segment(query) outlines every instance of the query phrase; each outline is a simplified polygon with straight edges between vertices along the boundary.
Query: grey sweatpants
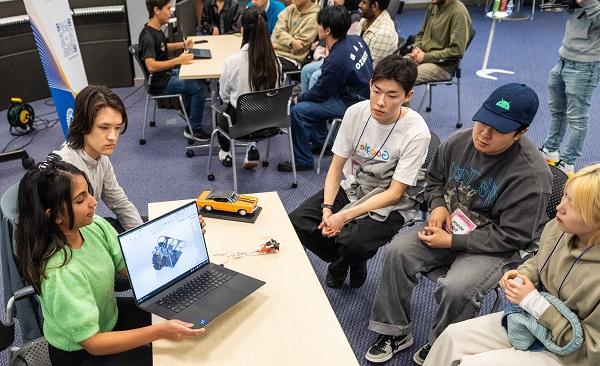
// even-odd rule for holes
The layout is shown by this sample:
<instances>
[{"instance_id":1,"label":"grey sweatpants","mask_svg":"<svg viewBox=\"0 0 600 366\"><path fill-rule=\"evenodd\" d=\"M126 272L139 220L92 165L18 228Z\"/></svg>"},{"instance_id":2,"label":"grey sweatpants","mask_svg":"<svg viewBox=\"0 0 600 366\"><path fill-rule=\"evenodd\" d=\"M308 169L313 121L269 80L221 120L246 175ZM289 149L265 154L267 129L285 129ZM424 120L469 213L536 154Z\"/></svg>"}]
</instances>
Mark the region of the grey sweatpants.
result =
<instances>
[{"instance_id":1,"label":"grey sweatpants","mask_svg":"<svg viewBox=\"0 0 600 366\"><path fill-rule=\"evenodd\" d=\"M501 326L502 311L451 325L441 334L434 344L427 357L424 366L477 366L481 365L490 366L540 365L549 366L558 366L562 365L556 356L547 351L540 351L532 352L515 350L509 343L505 329Z\"/></svg>"},{"instance_id":2,"label":"grey sweatpants","mask_svg":"<svg viewBox=\"0 0 600 366\"><path fill-rule=\"evenodd\" d=\"M428 341L431 345L449 324L472 318L478 314L483 296L495 287L503 274L506 265L515 261L514 257L508 258L502 255L474 254L453 251L449 249L432 249L418 239L417 232L426 225L422 224L407 232L399 233L386 248L379 284L373 304L368 328L378 333L397 336L411 333L410 304L412 292L418 281L416 274L425 273L442 266L450 266L448 273L437 280L434 296L438 306L432 330L429 335Z\"/></svg>"}]
</instances>

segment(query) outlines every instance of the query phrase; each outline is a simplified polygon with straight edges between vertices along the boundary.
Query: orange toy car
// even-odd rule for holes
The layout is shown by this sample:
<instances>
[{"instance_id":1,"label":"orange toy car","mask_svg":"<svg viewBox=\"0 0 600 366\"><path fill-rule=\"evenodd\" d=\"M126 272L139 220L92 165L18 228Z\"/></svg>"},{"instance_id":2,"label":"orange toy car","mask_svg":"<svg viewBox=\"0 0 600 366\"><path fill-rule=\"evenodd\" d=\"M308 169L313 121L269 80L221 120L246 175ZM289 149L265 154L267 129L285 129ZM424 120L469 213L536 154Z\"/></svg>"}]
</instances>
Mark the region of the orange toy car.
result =
<instances>
[{"instance_id":1,"label":"orange toy car","mask_svg":"<svg viewBox=\"0 0 600 366\"><path fill-rule=\"evenodd\" d=\"M198 197L196 201L197 206L207 211L211 211L215 210L236 213L242 216L254 213L257 207L258 198L247 195L239 195L231 191L218 190L214 191L203 191Z\"/></svg>"}]
</instances>

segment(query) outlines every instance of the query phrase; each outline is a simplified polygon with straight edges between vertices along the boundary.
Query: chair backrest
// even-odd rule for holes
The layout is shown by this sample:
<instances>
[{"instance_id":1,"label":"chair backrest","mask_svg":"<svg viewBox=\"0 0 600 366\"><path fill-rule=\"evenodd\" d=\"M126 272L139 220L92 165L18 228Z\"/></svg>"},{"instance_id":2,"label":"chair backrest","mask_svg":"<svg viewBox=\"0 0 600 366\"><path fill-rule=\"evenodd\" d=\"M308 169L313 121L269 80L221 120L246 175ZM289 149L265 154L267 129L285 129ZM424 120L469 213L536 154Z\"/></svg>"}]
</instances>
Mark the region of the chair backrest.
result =
<instances>
[{"instance_id":1,"label":"chair backrest","mask_svg":"<svg viewBox=\"0 0 600 366\"><path fill-rule=\"evenodd\" d=\"M176 2L175 9L175 15L177 19L177 23L178 31L183 38L195 35L197 24L193 0L184 0L182 1Z\"/></svg>"},{"instance_id":2,"label":"chair backrest","mask_svg":"<svg viewBox=\"0 0 600 366\"><path fill-rule=\"evenodd\" d=\"M20 290L28 286L20 273L15 259L14 232L18 223L17 208L18 182L7 189L2 195L0 199L0 260L2 271L2 289L6 301ZM36 339L42 335L42 318L39 304L34 296L29 298L16 302L15 309L15 313L20 324L22 340L26 341Z\"/></svg>"},{"instance_id":3,"label":"chair backrest","mask_svg":"<svg viewBox=\"0 0 600 366\"><path fill-rule=\"evenodd\" d=\"M557 212L556 208L562 199L564 187L568 177L563 171L558 168L554 166L550 165L550 169L553 176L552 190L547 206L546 211L549 221L555 218Z\"/></svg>"},{"instance_id":4,"label":"chair backrest","mask_svg":"<svg viewBox=\"0 0 600 366\"><path fill-rule=\"evenodd\" d=\"M392 20L394 20L397 14L401 14L402 13L405 2L401 0L390 0L388 6L386 10L387 10Z\"/></svg>"},{"instance_id":5,"label":"chair backrest","mask_svg":"<svg viewBox=\"0 0 600 366\"><path fill-rule=\"evenodd\" d=\"M140 57L140 52L139 45L137 44L133 44L128 47L129 51L140 68L142 70L144 78L144 86L147 93L149 93L150 89L149 90L151 76L147 71L147 70Z\"/></svg>"},{"instance_id":6,"label":"chair backrest","mask_svg":"<svg viewBox=\"0 0 600 366\"><path fill-rule=\"evenodd\" d=\"M288 85L280 88L248 93L239 96L236 109L237 117L236 124L229 129L229 135L233 138L237 138L268 128L288 128L290 125L289 106L293 85Z\"/></svg>"},{"instance_id":7,"label":"chair backrest","mask_svg":"<svg viewBox=\"0 0 600 366\"><path fill-rule=\"evenodd\" d=\"M422 166L422 168L427 169L433 159L434 156L441 142L440 138L434 133L430 131L430 141L427 154L425 161Z\"/></svg>"}]
</instances>

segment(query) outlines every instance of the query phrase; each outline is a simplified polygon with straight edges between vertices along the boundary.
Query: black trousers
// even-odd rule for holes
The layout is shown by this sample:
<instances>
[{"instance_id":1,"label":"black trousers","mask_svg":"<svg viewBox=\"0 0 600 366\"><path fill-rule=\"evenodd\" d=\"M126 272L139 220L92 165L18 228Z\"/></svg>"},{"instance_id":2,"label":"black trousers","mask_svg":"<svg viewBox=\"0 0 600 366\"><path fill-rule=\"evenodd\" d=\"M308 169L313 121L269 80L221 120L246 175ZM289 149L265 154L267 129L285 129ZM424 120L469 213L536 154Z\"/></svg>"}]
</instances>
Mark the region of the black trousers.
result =
<instances>
[{"instance_id":1,"label":"black trousers","mask_svg":"<svg viewBox=\"0 0 600 366\"><path fill-rule=\"evenodd\" d=\"M302 244L324 261L330 262L329 271L335 274L341 274L351 265L358 264L367 260L374 256L379 248L388 242L404 224L404 218L397 212L392 212L384 222L377 221L367 216L349 221L343 228L337 237L329 238L323 236L318 226L322 219L322 210L320 206L324 198L324 191L322 190L305 201L289 215L291 221ZM349 201L344 190L340 188L333 204L333 213L339 212Z\"/></svg>"},{"instance_id":2,"label":"black trousers","mask_svg":"<svg viewBox=\"0 0 600 366\"><path fill-rule=\"evenodd\" d=\"M129 351L111 355L101 356L96 356L92 355L85 350L69 352L58 349L49 344L49 354L51 362L55 366L116 366L125 365L148 366L152 366L152 349L151 344L140 347ZM151 314L137 307L132 297L117 297L117 303L119 315L114 331L133 329L151 325Z\"/></svg>"}]
</instances>

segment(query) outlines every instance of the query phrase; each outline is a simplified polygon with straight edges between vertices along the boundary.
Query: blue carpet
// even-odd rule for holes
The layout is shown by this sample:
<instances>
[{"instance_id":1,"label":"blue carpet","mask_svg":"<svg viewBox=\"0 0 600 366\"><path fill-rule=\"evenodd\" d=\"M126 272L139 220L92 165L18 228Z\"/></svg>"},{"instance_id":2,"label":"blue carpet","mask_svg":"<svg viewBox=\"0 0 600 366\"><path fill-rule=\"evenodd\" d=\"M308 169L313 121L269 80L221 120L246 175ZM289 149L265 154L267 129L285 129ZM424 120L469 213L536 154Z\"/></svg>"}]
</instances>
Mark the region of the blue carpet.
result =
<instances>
[{"instance_id":1,"label":"blue carpet","mask_svg":"<svg viewBox=\"0 0 600 366\"><path fill-rule=\"evenodd\" d=\"M474 72L481 67L491 21L483 17L483 8L473 7L470 11L477 34L462 62L462 110L464 127L472 126L471 118L484 99L495 88L503 83L514 82L526 83L539 94L540 108L527 136L538 145L542 143L548 129L549 120L547 82L548 73L556 61L567 15L563 13L537 13L534 21L502 22L498 24L488 67L514 70L516 75L501 75L498 81L480 79ZM177 113L167 110L157 110L157 128L147 128L147 145L139 145L143 115L144 93L141 89L126 99L130 124L128 130L121 138L117 151L111 159L120 182L130 198L142 214L146 214L148 202L196 197L204 189L232 187L232 168L224 168L215 160L215 181L209 182L206 177L207 156L197 154L192 160L185 157L186 140L182 136L184 123L178 118L175 125L167 125L166 119L175 117ZM313 171L298 173L299 188L291 189L291 174L276 172L276 163L289 158L289 150L286 135L272 141L271 166L258 168L253 171L238 170L239 192L277 191L289 212L306 198L322 188L325 174L318 175ZM346 288L338 290L324 289L360 363L367 364L363 355L376 336L366 329L371 305L377 284L383 250L370 262L368 280L362 289L354 290ZM414 292L412 316L414 323L415 346L395 357L388 365L412 365L412 355L424 342L435 312L431 282L423 280ZM453 132L456 119L456 92L454 87L442 86L434 88L433 110L429 113L422 112L432 131L444 139ZM585 148L577 164L577 168L599 161L600 136L597 132L600 122L600 93L596 92L592 102L590 126ZM37 161L43 159L48 152L59 147L64 138L59 124L37 133L26 151ZM423 19L424 10L406 10L396 21L402 37L417 32ZM24 173L19 161L0 163L0 192L19 180ZM0 148L13 139L7 132L5 112L0 114ZM309 253L310 260L320 280L324 284L325 264ZM45 101L31 102L38 115L54 111ZM424 87L417 87L412 105L416 108L424 91ZM123 98L133 93L133 87L115 90ZM21 137L10 147L15 148L27 142L30 137ZM105 206L99 205L99 214L109 214ZM325 158L322 171L326 171L331 158ZM259 144L260 153L264 156L267 144ZM208 123L210 114L207 109L204 117ZM53 113L44 118L56 118ZM489 298L484 309L489 308ZM240 163L244 155L239 154Z\"/></svg>"}]
</instances>

